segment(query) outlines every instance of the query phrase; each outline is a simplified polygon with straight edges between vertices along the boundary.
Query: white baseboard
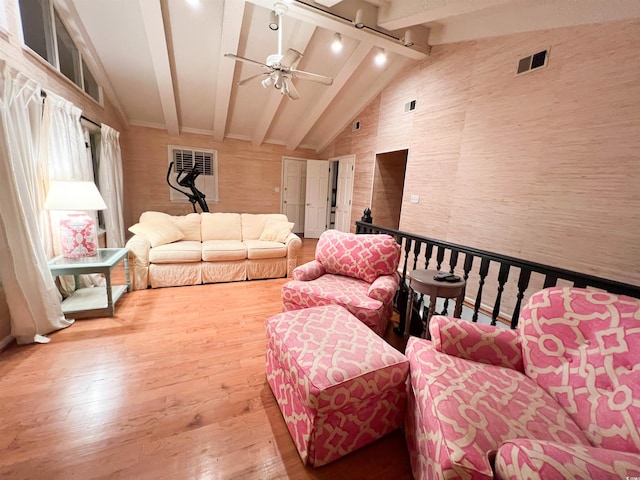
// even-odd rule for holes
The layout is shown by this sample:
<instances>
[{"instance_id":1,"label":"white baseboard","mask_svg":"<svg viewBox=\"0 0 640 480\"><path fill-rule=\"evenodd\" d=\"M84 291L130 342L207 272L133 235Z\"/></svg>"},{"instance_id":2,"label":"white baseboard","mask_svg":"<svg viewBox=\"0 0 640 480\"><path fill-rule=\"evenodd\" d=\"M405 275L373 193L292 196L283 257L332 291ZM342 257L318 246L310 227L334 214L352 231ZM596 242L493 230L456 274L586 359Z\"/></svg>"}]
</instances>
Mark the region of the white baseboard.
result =
<instances>
[{"instance_id":1,"label":"white baseboard","mask_svg":"<svg viewBox=\"0 0 640 480\"><path fill-rule=\"evenodd\" d=\"M8 347L15 339L13 336L10 335L0 340L0 351L2 351Z\"/></svg>"}]
</instances>

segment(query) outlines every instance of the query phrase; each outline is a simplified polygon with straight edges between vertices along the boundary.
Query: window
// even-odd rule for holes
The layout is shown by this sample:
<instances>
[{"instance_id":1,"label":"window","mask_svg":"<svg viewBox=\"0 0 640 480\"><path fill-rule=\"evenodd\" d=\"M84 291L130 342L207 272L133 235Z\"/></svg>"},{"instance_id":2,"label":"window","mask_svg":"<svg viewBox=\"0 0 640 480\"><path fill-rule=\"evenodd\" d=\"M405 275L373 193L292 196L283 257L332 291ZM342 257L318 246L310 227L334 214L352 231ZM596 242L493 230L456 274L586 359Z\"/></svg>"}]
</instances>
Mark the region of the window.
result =
<instances>
[{"instance_id":1,"label":"window","mask_svg":"<svg viewBox=\"0 0 640 480\"><path fill-rule=\"evenodd\" d=\"M218 201L218 175L217 152L213 150L194 149L188 147L174 146L170 145L168 149L168 158L169 164L173 163L170 173L170 178L171 182L174 186L178 185L177 179L179 175L182 179L189 172L196 169L200 172L195 181L196 188L204 194L208 203ZM188 198L174 189L170 188L170 200L173 202L188 202ZM182 190L190 192L187 188L182 188ZM184 174L180 174L181 170Z\"/></svg>"},{"instance_id":2,"label":"window","mask_svg":"<svg viewBox=\"0 0 640 480\"><path fill-rule=\"evenodd\" d=\"M100 88L93 75L89 70L82 56L58 13L52 5L51 0L19 0L20 11L25 44L84 91L97 101L100 101Z\"/></svg>"}]
</instances>

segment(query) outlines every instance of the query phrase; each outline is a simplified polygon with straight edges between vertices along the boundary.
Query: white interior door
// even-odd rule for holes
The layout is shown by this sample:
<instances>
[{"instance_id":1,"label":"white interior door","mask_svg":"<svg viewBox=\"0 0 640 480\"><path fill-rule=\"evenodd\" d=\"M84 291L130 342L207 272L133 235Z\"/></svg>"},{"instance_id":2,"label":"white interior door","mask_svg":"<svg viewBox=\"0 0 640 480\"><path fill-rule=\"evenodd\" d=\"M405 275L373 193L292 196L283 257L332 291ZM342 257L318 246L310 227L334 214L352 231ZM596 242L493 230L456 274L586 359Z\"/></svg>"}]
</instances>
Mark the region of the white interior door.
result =
<instances>
[{"instance_id":1,"label":"white interior door","mask_svg":"<svg viewBox=\"0 0 640 480\"><path fill-rule=\"evenodd\" d=\"M345 232L349 232L351 225L351 206L352 202L354 178L355 156L351 155L338 158L338 175L336 197L336 210L335 229Z\"/></svg>"},{"instance_id":2,"label":"white interior door","mask_svg":"<svg viewBox=\"0 0 640 480\"><path fill-rule=\"evenodd\" d=\"M282 207L281 211L288 217L289 221L295 223L293 230L294 233L301 233L304 231L306 191L306 178L307 160L288 158L283 158L283 184Z\"/></svg>"},{"instance_id":3,"label":"white interior door","mask_svg":"<svg viewBox=\"0 0 640 480\"><path fill-rule=\"evenodd\" d=\"M304 238L318 238L326 230L328 197L329 179L329 161L307 160L306 183L306 198L304 228Z\"/></svg>"}]
</instances>

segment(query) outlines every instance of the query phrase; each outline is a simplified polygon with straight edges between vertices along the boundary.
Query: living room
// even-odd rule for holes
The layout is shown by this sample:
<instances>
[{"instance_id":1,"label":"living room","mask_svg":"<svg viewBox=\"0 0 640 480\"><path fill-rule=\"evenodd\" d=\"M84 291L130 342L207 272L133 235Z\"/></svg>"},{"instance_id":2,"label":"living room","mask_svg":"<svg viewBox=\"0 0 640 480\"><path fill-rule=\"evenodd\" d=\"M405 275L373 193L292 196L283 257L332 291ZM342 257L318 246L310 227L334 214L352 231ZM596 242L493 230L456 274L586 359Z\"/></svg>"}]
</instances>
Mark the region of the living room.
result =
<instances>
[{"instance_id":1,"label":"living room","mask_svg":"<svg viewBox=\"0 0 640 480\"><path fill-rule=\"evenodd\" d=\"M356 159L351 224L370 206L376 154L408 149L400 224L400 230L634 284L640 286L640 257L636 251L640 240L640 163L638 159L640 112L639 13L634 2L621 2L628 10L617 19L600 14L601 21L569 26L550 24L546 27L520 33L500 31L501 35L433 45L427 59L408 63L374 99L352 116L343 118L341 133L320 151L267 143L254 146L251 141L228 138L218 142L209 135L184 132L174 136L164 129L127 124L107 94L101 103L94 101L22 44L19 1L4 0L0 52L7 64L78 106L91 121L110 125L120 132L125 190L124 215L126 229L147 209L177 214L189 213L190 205L171 203L166 185L167 145L176 144L217 150L219 165L219 198L215 212L280 213L281 164L283 155L309 159L326 159L354 153ZM279 307L279 298L261 298L258 286L232 283L200 295L199 287L139 292L147 296L137 301L137 292L123 299L123 316L107 322L105 328L135 331L140 308L145 316L180 316L179 304L186 310L210 294L220 298L238 295L232 307L242 309L242 298L270 306L235 315L252 319L251 328L259 328L259 318ZM517 60L545 49L549 52L544 68L516 76ZM65 347L102 329L99 323L81 323L70 328ZM12 330L6 301L0 301L0 338L7 338ZM4 386L6 407L22 393L10 384ZM281 470L243 473L252 478L277 477ZM27 408L35 415L40 411L36 400L30 397ZM404 104L416 99L416 110L405 113ZM204 316L212 306L207 303L194 310ZM75 362L96 351L74 352ZM605 2L591 2L599 14ZM165 295L179 299L172 308ZM298 475L317 475L291 467ZM208 333L226 335L217 326ZM168 444L158 450L167 456ZM46 355L38 354L39 361L47 362ZM257 349L250 361L258 361ZM354 479L356 467L348 467ZM294 455L284 462L299 461ZM361 128L352 130L356 120Z\"/></svg>"}]
</instances>

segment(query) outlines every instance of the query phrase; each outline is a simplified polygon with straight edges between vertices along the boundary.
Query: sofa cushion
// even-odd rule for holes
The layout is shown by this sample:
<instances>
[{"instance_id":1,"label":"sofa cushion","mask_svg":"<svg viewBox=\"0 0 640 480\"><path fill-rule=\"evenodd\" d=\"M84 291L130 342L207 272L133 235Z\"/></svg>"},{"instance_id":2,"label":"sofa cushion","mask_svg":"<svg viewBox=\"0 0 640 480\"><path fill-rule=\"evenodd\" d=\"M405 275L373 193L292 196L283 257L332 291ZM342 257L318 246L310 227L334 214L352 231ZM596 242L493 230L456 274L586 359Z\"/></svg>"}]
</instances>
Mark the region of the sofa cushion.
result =
<instances>
[{"instance_id":1,"label":"sofa cushion","mask_svg":"<svg viewBox=\"0 0 640 480\"><path fill-rule=\"evenodd\" d=\"M640 300L593 290L557 287L543 290L533 295L521 313L520 328L525 373L552 396L573 418L585 433L594 446L629 452L640 452L640 436L637 431L640 417L640 348Z\"/></svg>"},{"instance_id":2,"label":"sofa cushion","mask_svg":"<svg viewBox=\"0 0 640 480\"><path fill-rule=\"evenodd\" d=\"M186 215L176 216L169 215L163 212L147 211L140 216L140 222L152 221L158 219L169 219L184 235L183 240L194 241L201 241L200 226L200 214L192 213Z\"/></svg>"},{"instance_id":3,"label":"sofa cushion","mask_svg":"<svg viewBox=\"0 0 640 480\"><path fill-rule=\"evenodd\" d=\"M267 223L268 222L288 222L287 216L283 214L245 214L240 215L242 216L242 237L243 241L248 240L258 240L262 234Z\"/></svg>"},{"instance_id":4,"label":"sofa cushion","mask_svg":"<svg viewBox=\"0 0 640 480\"><path fill-rule=\"evenodd\" d=\"M206 212L201 214L201 229L203 241L212 240L233 240L242 241L241 218L240 214L232 213L210 213Z\"/></svg>"},{"instance_id":5,"label":"sofa cushion","mask_svg":"<svg viewBox=\"0 0 640 480\"><path fill-rule=\"evenodd\" d=\"M410 361L411 390L416 404L416 421L422 425L425 437L416 439L420 456L429 451L429 458L423 458L418 463L429 465L441 472L442 477L492 478L492 470L487 455L497 450L503 442L521 437L565 443L590 445L581 429L553 398L534 382L521 373L511 369L469 361L439 352L426 340L410 337L405 353Z\"/></svg>"},{"instance_id":6,"label":"sofa cushion","mask_svg":"<svg viewBox=\"0 0 640 480\"><path fill-rule=\"evenodd\" d=\"M293 280L286 283L282 288L283 301L293 302L300 308L305 308L324 305L335 304L351 309L379 310L383 305L381 301L368 297L367 293L370 285L362 280L338 275L326 274L312 281L299 281Z\"/></svg>"},{"instance_id":7,"label":"sofa cushion","mask_svg":"<svg viewBox=\"0 0 640 480\"><path fill-rule=\"evenodd\" d=\"M393 237L385 234L366 234L359 235L332 230L328 230L321 235L316 248L315 259L322 263L328 273L343 275L364 280L369 283L373 282L379 275L389 275L396 272L400 256L400 247Z\"/></svg>"},{"instance_id":8,"label":"sofa cushion","mask_svg":"<svg viewBox=\"0 0 640 480\"><path fill-rule=\"evenodd\" d=\"M201 242L183 240L178 242L168 244L156 247L150 249L149 254L149 259L150 263L162 264L177 263L200 262L202 259L202 246Z\"/></svg>"},{"instance_id":9,"label":"sofa cushion","mask_svg":"<svg viewBox=\"0 0 640 480\"><path fill-rule=\"evenodd\" d=\"M167 218L157 217L158 218L149 219L143 222L138 223L128 228L129 231L144 238L154 247L163 245L181 240L184 238L184 234L179 230L177 226Z\"/></svg>"},{"instance_id":10,"label":"sofa cushion","mask_svg":"<svg viewBox=\"0 0 640 480\"><path fill-rule=\"evenodd\" d=\"M252 259L281 258L287 256L287 247L283 243L255 240L245 240L244 243L247 248L247 258Z\"/></svg>"},{"instance_id":11,"label":"sofa cushion","mask_svg":"<svg viewBox=\"0 0 640 480\"><path fill-rule=\"evenodd\" d=\"M247 258L247 248L244 243L236 240L207 240L202 243L202 260L206 262L217 261L224 261L243 260Z\"/></svg>"},{"instance_id":12,"label":"sofa cushion","mask_svg":"<svg viewBox=\"0 0 640 480\"><path fill-rule=\"evenodd\" d=\"M273 217L269 217L266 222L263 230L259 238L262 241L271 241L284 243L295 225L295 223L281 220Z\"/></svg>"}]
</instances>

